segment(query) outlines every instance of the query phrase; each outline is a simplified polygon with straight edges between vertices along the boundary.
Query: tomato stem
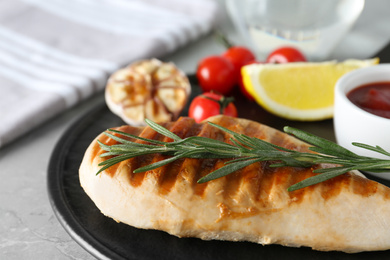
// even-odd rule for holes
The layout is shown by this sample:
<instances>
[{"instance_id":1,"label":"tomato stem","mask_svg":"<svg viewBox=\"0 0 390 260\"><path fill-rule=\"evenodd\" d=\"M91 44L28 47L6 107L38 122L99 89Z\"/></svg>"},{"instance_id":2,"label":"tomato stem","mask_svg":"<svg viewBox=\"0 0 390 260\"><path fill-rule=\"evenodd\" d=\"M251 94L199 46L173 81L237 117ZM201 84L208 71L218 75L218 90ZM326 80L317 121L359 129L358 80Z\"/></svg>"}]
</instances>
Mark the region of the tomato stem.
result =
<instances>
[{"instance_id":1,"label":"tomato stem","mask_svg":"<svg viewBox=\"0 0 390 260\"><path fill-rule=\"evenodd\" d=\"M220 106L220 114L223 114L225 109L229 104L234 102L234 97L228 97L222 96L219 100L203 95L201 95L203 98L211 100L218 103Z\"/></svg>"},{"instance_id":2,"label":"tomato stem","mask_svg":"<svg viewBox=\"0 0 390 260\"><path fill-rule=\"evenodd\" d=\"M232 47L233 47L233 45L222 32L218 31L217 30L214 34L217 41L223 45L226 49L228 49Z\"/></svg>"}]
</instances>

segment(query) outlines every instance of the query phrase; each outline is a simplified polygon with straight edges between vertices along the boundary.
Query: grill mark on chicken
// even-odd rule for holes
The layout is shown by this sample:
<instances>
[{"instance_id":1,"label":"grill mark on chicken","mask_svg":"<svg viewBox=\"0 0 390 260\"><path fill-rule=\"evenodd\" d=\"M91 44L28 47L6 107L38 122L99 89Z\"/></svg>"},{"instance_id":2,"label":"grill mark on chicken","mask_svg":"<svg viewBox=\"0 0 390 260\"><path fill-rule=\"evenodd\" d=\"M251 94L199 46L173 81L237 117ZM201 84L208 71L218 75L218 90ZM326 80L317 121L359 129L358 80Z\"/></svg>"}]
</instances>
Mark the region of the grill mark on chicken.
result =
<instances>
[{"instance_id":1,"label":"grill mark on chicken","mask_svg":"<svg viewBox=\"0 0 390 260\"><path fill-rule=\"evenodd\" d=\"M286 183L284 188L285 192L289 195L291 201L295 203L298 203L302 201L307 194L310 194L313 190L314 186L311 186L291 192L288 192L287 189L290 186L306 179L315 175L312 172L313 168L302 168L296 167L298 168L286 167L289 169L285 169L284 173L289 175L289 182ZM277 174L279 174L278 171Z\"/></svg>"},{"instance_id":2,"label":"grill mark on chicken","mask_svg":"<svg viewBox=\"0 0 390 260\"><path fill-rule=\"evenodd\" d=\"M101 149L98 143L96 141L92 149L92 154L91 159L93 159L101 154L105 153L105 151ZM110 146L118 143L118 142L105 135L100 135L98 139L101 142L105 144ZM123 126L116 128L116 130L125 132L129 131L129 129L134 132L135 132L135 135L138 135L141 130L142 132L142 129L138 128L132 128L128 126ZM121 135L114 133L110 133L116 136L120 136ZM125 137L121 136L122 137L125 139L127 139ZM102 161L105 160L107 159L102 159Z\"/></svg>"},{"instance_id":3,"label":"grill mark on chicken","mask_svg":"<svg viewBox=\"0 0 390 260\"><path fill-rule=\"evenodd\" d=\"M367 179L354 179L353 182L354 185L352 187L354 193L366 197L374 195L378 190L378 183L370 181Z\"/></svg>"},{"instance_id":4,"label":"grill mark on chicken","mask_svg":"<svg viewBox=\"0 0 390 260\"><path fill-rule=\"evenodd\" d=\"M198 184L197 181L201 178L205 176L215 170L223 166L223 161L225 160L219 159L200 159L197 166L197 170L195 172L196 175L192 186L194 189L194 194L198 196L203 197L208 186L209 182ZM203 123L201 129L199 132L198 136L215 139L215 140L224 141L225 137L223 133L218 129L206 123Z\"/></svg>"},{"instance_id":5,"label":"grill mark on chicken","mask_svg":"<svg viewBox=\"0 0 390 260\"><path fill-rule=\"evenodd\" d=\"M195 176L193 180L192 186L194 191L194 195L201 197L203 197L204 194L207 187L209 183L208 182L199 184L196 182L201 178L212 172L215 167L218 160L212 159L201 159L200 161L196 162L195 163L196 167L194 168L195 170Z\"/></svg>"},{"instance_id":6,"label":"grill mark on chicken","mask_svg":"<svg viewBox=\"0 0 390 260\"><path fill-rule=\"evenodd\" d=\"M100 147L98 143L96 142L95 142L91 150L91 164L96 158L97 157L104 152ZM105 135L100 135L98 139L101 142L108 145L112 145L113 144L117 142L113 139L112 139ZM105 158L104 160L106 160Z\"/></svg>"},{"instance_id":7,"label":"grill mark on chicken","mask_svg":"<svg viewBox=\"0 0 390 260\"><path fill-rule=\"evenodd\" d=\"M273 182L272 178L274 173L274 168L269 168L269 163L265 162L261 162L260 164L259 162L258 170L257 175L258 173L259 184L257 188L258 190L254 192L257 194L256 201L260 203L260 204L263 208L267 208L271 207L270 202L271 198L270 197L271 191L273 187Z\"/></svg>"},{"instance_id":8,"label":"grill mark on chicken","mask_svg":"<svg viewBox=\"0 0 390 260\"><path fill-rule=\"evenodd\" d=\"M181 168L180 169L180 175L183 181L186 182L186 185L194 187L197 183L198 177L197 179L197 174L200 170L203 159L196 159L186 158L183 163ZM190 121L192 126L186 133L185 137L195 136L199 135L199 134L202 129L203 125L201 124L195 124L195 121L191 119L187 118L185 118L185 120ZM181 129L176 129L178 130L174 133L181 137L182 133L179 130L184 131ZM183 121L185 123L184 119Z\"/></svg>"},{"instance_id":9,"label":"grill mark on chicken","mask_svg":"<svg viewBox=\"0 0 390 260\"><path fill-rule=\"evenodd\" d=\"M191 119L181 117L175 122L169 130L168 128L168 130L182 138L188 138L186 137L197 135L200 130L198 124L195 124L195 121Z\"/></svg>"},{"instance_id":10,"label":"grill mark on chicken","mask_svg":"<svg viewBox=\"0 0 390 260\"><path fill-rule=\"evenodd\" d=\"M276 168L270 167L269 165L276 162L260 162L251 166L254 175L251 180L255 179L257 181L254 182L257 186L252 187L255 200L260 202L266 208L274 209L275 205L272 191L280 185L285 185L291 175L285 173L279 174L275 174ZM284 135L280 135L279 132L275 131L270 133L264 129L262 125L258 126L254 126L252 122L249 122L247 127L244 128L244 134L250 136L258 138L265 141L273 143L280 146L284 144L286 139ZM279 168L278 171L284 171L284 168ZM282 198L278 198L277 202Z\"/></svg>"},{"instance_id":11,"label":"grill mark on chicken","mask_svg":"<svg viewBox=\"0 0 390 260\"><path fill-rule=\"evenodd\" d=\"M116 130L124 132L129 132L136 136L144 130L142 128L132 127L126 125L118 128ZM101 142L105 144L110 146L113 145L118 144L118 142L105 135L101 135L99 139L100 141ZM93 156L91 158L92 160L104 153L107 151L102 150L97 142L96 142L93 148L93 153L92 151ZM126 163L126 161L119 163L112 166L105 170L111 177L115 174L122 163ZM126 137L116 133L110 133L112 134L121 137L124 139L128 140L132 139L130 137ZM104 161L110 158L112 158L112 156L108 157L102 158L98 158L98 162Z\"/></svg>"},{"instance_id":12,"label":"grill mark on chicken","mask_svg":"<svg viewBox=\"0 0 390 260\"><path fill-rule=\"evenodd\" d=\"M226 176L227 179L225 188L226 192L225 200L231 200L230 204L239 204L239 196L243 197L252 195L254 200L259 202L266 209L274 210L279 205L273 205L277 202L282 200L284 198L274 198L274 194L279 194L281 193L272 191L278 191L281 185L285 186L289 181L290 177L289 168L273 168L268 166L274 162L260 162L244 168L241 170ZM277 145L283 146L286 140L285 135L278 132L272 133L272 135L267 135L261 126L254 127L250 124L246 126L234 124L231 122L226 122L223 126L238 133L242 133L249 136L253 136L266 141L274 140L278 140ZM249 186L250 188L245 189L244 186ZM251 210L251 215L255 211ZM246 194L242 193L246 190ZM287 191L285 195L287 196Z\"/></svg>"},{"instance_id":13,"label":"grill mark on chicken","mask_svg":"<svg viewBox=\"0 0 390 260\"><path fill-rule=\"evenodd\" d=\"M162 194L166 194L170 192L172 188L178 180L176 179L183 174L187 164L188 164L187 159L180 159L162 167L161 172L162 173L159 177L158 182L159 192ZM181 118L172 125L168 130L181 137L181 138L185 138L191 134L196 134L191 131L195 122L192 120L188 120ZM165 142L172 141L172 138L165 137L163 141Z\"/></svg>"},{"instance_id":14,"label":"grill mark on chicken","mask_svg":"<svg viewBox=\"0 0 390 260\"><path fill-rule=\"evenodd\" d=\"M131 166L129 167L128 171L130 184L135 187L142 185L144 179L146 175L147 175L154 171L141 172L137 173L132 172L138 168L151 164L159 155L144 155L146 156L141 156L132 158L128 160L127 159L127 164ZM161 140L165 137L164 136L158 133L151 128L149 127L145 127L143 131L138 135L141 137L156 140ZM147 143L146 141L138 140L134 142L141 143Z\"/></svg>"},{"instance_id":15,"label":"grill mark on chicken","mask_svg":"<svg viewBox=\"0 0 390 260\"><path fill-rule=\"evenodd\" d=\"M261 190L262 192L261 186L263 179L264 174L263 173L261 169L262 163L256 163L251 165L250 165L242 169L241 172L243 180L247 187L247 191L249 198L249 200L254 201L259 201Z\"/></svg>"},{"instance_id":16,"label":"grill mark on chicken","mask_svg":"<svg viewBox=\"0 0 390 260\"><path fill-rule=\"evenodd\" d=\"M346 186L350 185L351 178L346 178L343 176L338 176L338 177L331 179L325 182L321 185L321 195L322 197L325 201L328 200L333 197L338 195L341 191L342 190L342 186Z\"/></svg>"},{"instance_id":17,"label":"grill mark on chicken","mask_svg":"<svg viewBox=\"0 0 390 260\"><path fill-rule=\"evenodd\" d=\"M241 182L243 181L242 175L242 171L240 170L226 176L222 186L223 196L224 200L229 204L234 203L240 191ZM217 124L221 125L231 130L239 133L243 131L242 127L236 124L231 124L229 121L228 124L224 124L220 120ZM226 143L231 143L229 139L232 138L230 134L223 133L221 130L216 130L222 134L220 141L222 141ZM223 161L227 161L231 159L227 159ZM229 205L224 205L227 206Z\"/></svg>"}]
</instances>

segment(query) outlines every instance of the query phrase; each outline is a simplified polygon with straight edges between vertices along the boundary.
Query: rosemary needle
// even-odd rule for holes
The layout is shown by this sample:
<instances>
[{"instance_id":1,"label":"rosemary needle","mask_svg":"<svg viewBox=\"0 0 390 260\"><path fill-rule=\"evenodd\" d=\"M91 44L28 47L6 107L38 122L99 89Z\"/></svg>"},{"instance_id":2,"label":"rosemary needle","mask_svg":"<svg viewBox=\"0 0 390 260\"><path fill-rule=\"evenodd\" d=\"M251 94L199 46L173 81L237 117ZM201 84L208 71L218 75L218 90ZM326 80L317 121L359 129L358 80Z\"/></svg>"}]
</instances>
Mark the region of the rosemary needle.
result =
<instances>
[{"instance_id":1,"label":"rosemary needle","mask_svg":"<svg viewBox=\"0 0 390 260\"><path fill-rule=\"evenodd\" d=\"M284 148L254 137L236 133L219 125L209 122L213 126L231 135L230 140L232 144L204 137L194 136L182 139L167 129L149 120L145 122L153 129L159 133L172 139L172 142L163 142L140 137L112 129L108 129L105 134L120 143L110 146L99 142L101 149L106 151L100 157L112 157L98 164L101 167L97 174L114 165L124 160L135 157L150 154L160 154L169 155L168 158L137 169L133 172L143 172L157 168L181 158L226 158L233 159L226 162L224 166L199 179L198 183L210 181L227 175L256 162L263 161L272 161L271 167L289 166L294 167L309 167L316 164L323 163L333 164L333 167L313 170L318 174L293 185L287 191L292 191L319 183L343 174L352 170L363 170L377 172L390 170L390 153L379 146L374 146L358 143L352 143L358 147L376 152L389 157L389 159L380 159L358 155L340 146L335 143L314 135L291 127L285 127L284 131L312 145L309 149L316 153L300 152ZM108 132L116 133L133 139L148 142L142 144L114 135Z\"/></svg>"}]
</instances>

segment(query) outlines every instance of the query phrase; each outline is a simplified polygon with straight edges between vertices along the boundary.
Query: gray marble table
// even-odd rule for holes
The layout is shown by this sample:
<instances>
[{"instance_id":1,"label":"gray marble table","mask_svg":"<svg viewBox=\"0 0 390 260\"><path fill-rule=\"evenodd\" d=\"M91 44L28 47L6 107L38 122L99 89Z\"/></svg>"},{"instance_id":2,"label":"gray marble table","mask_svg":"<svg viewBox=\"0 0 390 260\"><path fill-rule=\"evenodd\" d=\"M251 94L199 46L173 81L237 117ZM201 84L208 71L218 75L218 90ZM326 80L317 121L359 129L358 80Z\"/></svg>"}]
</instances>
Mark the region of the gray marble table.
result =
<instances>
[{"instance_id":1,"label":"gray marble table","mask_svg":"<svg viewBox=\"0 0 390 260\"><path fill-rule=\"evenodd\" d=\"M66 232L56 219L49 202L46 185L46 172L50 156L56 143L64 132L74 121L78 116L84 113L99 102L100 96L95 96L44 124L0 150L0 259L94 259L91 255L75 242ZM347 58L369 58L390 41L390 0L368 0L361 16L353 28L340 43L330 58L342 59ZM171 60L188 73L193 73L200 58L207 55L220 53L224 50L214 41L213 37L209 35L189 45L166 57L166 60ZM221 21L222 28L234 41L239 42L240 38L224 15Z\"/></svg>"}]
</instances>

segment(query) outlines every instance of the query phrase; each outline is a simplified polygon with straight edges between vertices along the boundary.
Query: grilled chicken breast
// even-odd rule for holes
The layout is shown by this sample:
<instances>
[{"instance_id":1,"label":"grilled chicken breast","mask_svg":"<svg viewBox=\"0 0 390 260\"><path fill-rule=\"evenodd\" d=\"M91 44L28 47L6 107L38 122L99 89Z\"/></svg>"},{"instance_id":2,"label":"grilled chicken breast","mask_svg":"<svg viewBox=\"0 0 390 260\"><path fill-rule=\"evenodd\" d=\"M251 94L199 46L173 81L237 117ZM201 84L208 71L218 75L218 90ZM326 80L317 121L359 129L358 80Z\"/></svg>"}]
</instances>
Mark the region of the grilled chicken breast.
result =
<instances>
[{"instance_id":1,"label":"grilled chicken breast","mask_svg":"<svg viewBox=\"0 0 390 260\"><path fill-rule=\"evenodd\" d=\"M182 159L160 168L143 173L133 173L134 169L162 159L163 155L154 155L138 157L124 161L104 171L97 176L98 164L105 159L98 156L105 151L100 149L97 140L110 145L117 142L101 134L91 144L85 154L80 169L80 181L83 188L103 214L116 220L138 228L162 230L179 237L196 237L206 240L214 239L236 241L250 241L262 244L274 243L296 247L305 246L324 251L337 250L351 253L372 250L386 250L390 248L390 189L376 182L349 173L316 185L292 192L286 191L289 186L313 175L313 168L295 168L291 167L269 168L269 162L255 163L232 174L203 184L197 184L197 180L223 165L224 159ZM287 148L302 151L308 151L308 145L288 135L264 125L252 121L221 116L216 116L208 120L237 132L256 137ZM230 136L205 123L198 124L188 118L181 118L175 122L161 124L182 138L195 135L208 137L228 142ZM149 138L167 141L167 138L157 133L149 127L121 126L118 130Z\"/></svg>"}]
</instances>

